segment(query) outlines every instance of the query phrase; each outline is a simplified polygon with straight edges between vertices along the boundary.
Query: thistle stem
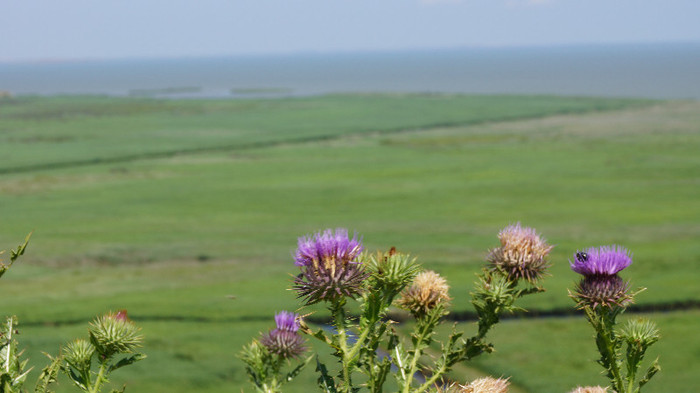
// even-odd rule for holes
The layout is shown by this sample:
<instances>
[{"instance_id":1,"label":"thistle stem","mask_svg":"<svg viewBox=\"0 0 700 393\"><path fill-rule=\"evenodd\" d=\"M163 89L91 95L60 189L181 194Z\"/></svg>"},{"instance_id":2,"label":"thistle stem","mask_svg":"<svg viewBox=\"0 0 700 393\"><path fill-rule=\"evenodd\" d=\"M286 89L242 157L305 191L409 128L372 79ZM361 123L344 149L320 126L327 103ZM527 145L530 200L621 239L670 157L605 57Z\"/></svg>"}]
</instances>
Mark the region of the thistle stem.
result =
<instances>
[{"instance_id":1,"label":"thistle stem","mask_svg":"<svg viewBox=\"0 0 700 393\"><path fill-rule=\"evenodd\" d=\"M335 327L337 331L338 342L342 366L343 382L342 391L350 393L352 384L350 372L352 358L348 356L349 354L347 342L347 336L345 314L343 307L344 303L343 299L332 303L331 310L334 320Z\"/></svg>"},{"instance_id":2,"label":"thistle stem","mask_svg":"<svg viewBox=\"0 0 700 393\"><path fill-rule=\"evenodd\" d=\"M421 393L425 391L437 381L446 371L446 364L443 363L440 367L438 371L437 371L418 388L412 393Z\"/></svg>"},{"instance_id":3,"label":"thistle stem","mask_svg":"<svg viewBox=\"0 0 700 393\"><path fill-rule=\"evenodd\" d=\"M425 326L421 329L414 346L414 352L411 361L408 374L406 378L405 384L403 388L403 393L409 393L412 381L417 369L418 362L422 354L423 344L427 337L433 333Z\"/></svg>"},{"instance_id":4,"label":"thistle stem","mask_svg":"<svg viewBox=\"0 0 700 393\"><path fill-rule=\"evenodd\" d=\"M100 368L97 376L94 383L90 388L89 386L89 393L98 393L102 384L104 381L104 376L106 369L106 361L100 363Z\"/></svg>"},{"instance_id":5,"label":"thistle stem","mask_svg":"<svg viewBox=\"0 0 700 393\"><path fill-rule=\"evenodd\" d=\"M359 336L356 342L347 354L347 359L352 359L356 357L359 351L362 347L364 342L367 338L369 334L370 330L368 327L367 329L363 330ZM371 325L373 326L374 321Z\"/></svg>"},{"instance_id":6,"label":"thistle stem","mask_svg":"<svg viewBox=\"0 0 700 393\"><path fill-rule=\"evenodd\" d=\"M593 315L599 319L597 323L591 321L604 345L598 347L604 361L609 372L610 381L617 393L627 393L631 391L626 389L622 378L618 362L617 352L615 349L615 338L613 329L616 312L611 312L604 308L598 312L593 311Z\"/></svg>"}]
</instances>

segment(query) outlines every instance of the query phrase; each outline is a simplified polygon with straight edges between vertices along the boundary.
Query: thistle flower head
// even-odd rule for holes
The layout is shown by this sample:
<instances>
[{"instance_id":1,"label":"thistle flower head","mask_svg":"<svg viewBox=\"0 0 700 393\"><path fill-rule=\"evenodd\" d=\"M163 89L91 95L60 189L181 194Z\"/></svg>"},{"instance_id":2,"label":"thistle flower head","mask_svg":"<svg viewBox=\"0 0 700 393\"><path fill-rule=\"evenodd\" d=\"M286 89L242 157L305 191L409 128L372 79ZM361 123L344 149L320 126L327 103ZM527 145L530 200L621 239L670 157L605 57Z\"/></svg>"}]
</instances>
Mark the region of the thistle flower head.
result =
<instances>
[{"instance_id":1,"label":"thistle flower head","mask_svg":"<svg viewBox=\"0 0 700 393\"><path fill-rule=\"evenodd\" d=\"M73 367L78 370L85 370L89 369L92 358L95 351L95 347L91 343L84 339L77 339L67 344L63 351L66 361Z\"/></svg>"},{"instance_id":2,"label":"thistle flower head","mask_svg":"<svg viewBox=\"0 0 700 393\"><path fill-rule=\"evenodd\" d=\"M508 393L509 380L505 379L486 377L484 378L476 379L467 385L461 386L461 393Z\"/></svg>"},{"instance_id":3,"label":"thistle flower head","mask_svg":"<svg viewBox=\"0 0 700 393\"><path fill-rule=\"evenodd\" d=\"M593 387L587 386L589 387L578 387L571 391L570 393L608 393L608 389L603 387L597 386Z\"/></svg>"},{"instance_id":4,"label":"thistle flower head","mask_svg":"<svg viewBox=\"0 0 700 393\"><path fill-rule=\"evenodd\" d=\"M501 243L500 247L490 251L488 258L494 269L501 271L507 275L511 281L516 281L523 278L529 282L534 282L541 278L549 265L546 259L553 246L547 244L545 239L538 234L534 228L522 227L519 223L505 227L499 234L498 237Z\"/></svg>"},{"instance_id":5,"label":"thistle flower head","mask_svg":"<svg viewBox=\"0 0 700 393\"><path fill-rule=\"evenodd\" d=\"M295 264L301 268L301 273L295 278L293 287L298 293L298 297L305 297L307 304L312 304L322 301L336 301L344 297L355 297L361 293L363 281L368 277L363 265L356 260L363 248L356 236L350 239L346 229L339 228L334 232L329 229L311 236L299 238L298 248L295 254Z\"/></svg>"},{"instance_id":6,"label":"thistle flower head","mask_svg":"<svg viewBox=\"0 0 700 393\"><path fill-rule=\"evenodd\" d=\"M298 318L297 314L285 311L283 311L275 315L275 319L277 327L262 335L260 342L269 352L285 359L295 358L299 356L305 351L304 340L297 332L299 327Z\"/></svg>"},{"instance_id":7,"label":"thistle flower head","mask_svg":"<svg viewBox=\"0 0 700 393\"><path fill-rule=\"evenodd\" d=\"M444 278L432 271L424 271L415 277L411 286L402 293L398 301L398 305L407 310L417 317L423 316L439 305L446 305L451 299L448 294L449 286Z\"/></svg>"},{"instance_id":8,"label":"thistle flower head","mask_svg":"<svg viewBox=\"0 0 700 393\"><path fill-rule=\"evenodd\" d=\"M577 251L574 255L573 261L570 261L571 268L576 272L585 276L598 275L611 275L616 274L627 267L632 263L631 253L625 248L618 246L604 246L597 248L590 248L584 251Z\"/></svg>"},{"instance_id":9,"label":"thistle flower head","mask_svg":"<svg viewBox=\"0 0 700 393\"><path fill-rule=\"evenodd\" d=\"M118 353L129 353L141 345L143 338L140 334L140 328L136 327L133 323L126 318L126 313L110 313L97 318L89 325L88 331L90 336L90 340L99 354L106 358L108 358Z\"/></svg>"},{"instance_id":10,"label":"thistle flower head","mask_svg":"<svg viewBox=\"0 0 700 393\"><path fill-rule=\"evenodd\" d=\"M589 306L594 309L599 306L611 308L614 306L624 307L632 302L632 296L629 292L629 284L617 275L599 275L585 276L577 285L574 292L571 296L576 300L579 307Z\"/></svg>"}]
</instances>

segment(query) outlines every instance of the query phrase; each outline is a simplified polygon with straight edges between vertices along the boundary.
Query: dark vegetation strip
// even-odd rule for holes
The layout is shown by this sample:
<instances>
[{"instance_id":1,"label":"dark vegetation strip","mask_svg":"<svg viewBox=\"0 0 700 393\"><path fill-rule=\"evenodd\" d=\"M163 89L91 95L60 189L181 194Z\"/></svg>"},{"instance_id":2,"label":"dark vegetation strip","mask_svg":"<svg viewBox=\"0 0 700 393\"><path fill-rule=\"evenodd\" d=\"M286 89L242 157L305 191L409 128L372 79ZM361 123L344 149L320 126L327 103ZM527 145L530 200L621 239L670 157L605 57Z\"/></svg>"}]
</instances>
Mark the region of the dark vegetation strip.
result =
<instances>
[{"instance_id":1,"label":"dark vegetation strip","mask_svg":"<svg viewBox=\"0 0 700 393\"><path fill-rule=\"evenodd\" d=\"M225 318L215 318L200 316L166 315L132 315L133 319L139 322L181 322L214 323L261 322L272 322L272 316L251 315ZM686 300L627 306L627 312L636 314L659 313L696 310L700 310L700 300L690 299ZM532 319L559 318L577 316L583 316L583 311L567 307L548 310L530 310L526 312L518 312L501 316L501 320L514 319ZM68 319L59 321L37 321L23 322L22 326L67 326L88 323L86 319ZM446 316L445 320L456 322L468 322L477 320L477 314L471 311L455 311ZM309 323L329 325L331 321L328 316L316 316L312 315L305 318ZM409 321L411 317L406 313L391 313L389 319L401 323ZM357 320L359 316L353 316Z\"/></svg>"},{"instance_id":2,"label":"dark vegetation strip","mask_svg":"<svg viewBox=\"0 0 700 393\"><path fill-rule=\"evenodd\" d=\"M412 127L402 127L372 130L362 130L354 132L335 134L329 134L272 141L265 141L242 143L231 145L208 146L166 151L141 153L112 157L98 157L66 161L0 168L0 175L72 168L93 165L125 163L142 160L158 159L191 154L248 150L273 147L292 144L300 144L329 141L361 135L385 135L428 130L436 128L441 128L490 124L545 118L555 116L610 111L626 109L627 108L593 108L565 109L544 114L533 114L493 119L486 119L466 121L443 122ZM655 102L651 102L647 105L657 104Z\"/></svg>"}]
</instances>

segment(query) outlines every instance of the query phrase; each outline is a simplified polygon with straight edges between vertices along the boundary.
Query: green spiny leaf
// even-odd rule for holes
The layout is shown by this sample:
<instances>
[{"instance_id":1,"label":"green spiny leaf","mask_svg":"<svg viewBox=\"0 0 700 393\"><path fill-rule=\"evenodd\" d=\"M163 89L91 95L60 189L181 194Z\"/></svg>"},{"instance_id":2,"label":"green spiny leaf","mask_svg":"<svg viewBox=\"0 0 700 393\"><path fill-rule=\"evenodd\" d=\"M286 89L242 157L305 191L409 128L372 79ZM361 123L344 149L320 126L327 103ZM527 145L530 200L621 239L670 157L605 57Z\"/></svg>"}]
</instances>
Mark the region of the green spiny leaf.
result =
<instances>
[{"instance_id":1,"label":"green spiny leaf","mask_svg":"<svg viewBox=\"0 0 700 393\"><path fill-rule=\"evenodd\" d=\"M310 362L314 357L314 355L310 355L312 356L307 357L304 361L286 375L286 381L288 382L290 381L298 375Z\"/></svg>"},{"instance_id":2,"label":"green spiny leaf","mask_svg":"<svg viewBox=\"0 0 700 393\"><path fill-rule=\"evenodd\" d=\"M655 374L661 370L657 357L654 361L645 374L643 378L639 381L638 385L641 390L642 385L643 386L650 381L650 380Z\"/></svg>"},{"instance_id":3,"label":"green spiny leaf","mask_svg":"<svg viewBox=\"0 0 700 393\"><path fill-rule=\"evenodd\" d=\"M320 362L320 361L317 355L316 360L317 366L316 371L320 372L320 375L317 381L319 386L323 392L328 393L337 393L335 382L332 376L328 374L327 368L324 364Z\"/></svg>"},{"instance_id":4,"label":"green spiny leaf","mask_svg":"<svg viewBox=\"0 0 700 393\"><path fill-rule=\"evenodd\" d=\"M54 358L48 354L44 353L52 362L44 368L41 373L37 381L35 388L35 393L50 393L49 386L52 383L56 382L57 375L60 370L63 359L60 355Z\"/></svg>"},{"instance_id":5,"label":"green spiny leaf","mask_svg":"<svg viewBox=\"0 0 700 393\"><path fill-rule=\"evenodd\" d=\"M129 365L141 360L145 359L147 356L144 354L140 353L136 353L136 354L123 358L118 362L114 364L109 367L109 372L111 372L122 367Z\"/></svg>"}]
</instances>

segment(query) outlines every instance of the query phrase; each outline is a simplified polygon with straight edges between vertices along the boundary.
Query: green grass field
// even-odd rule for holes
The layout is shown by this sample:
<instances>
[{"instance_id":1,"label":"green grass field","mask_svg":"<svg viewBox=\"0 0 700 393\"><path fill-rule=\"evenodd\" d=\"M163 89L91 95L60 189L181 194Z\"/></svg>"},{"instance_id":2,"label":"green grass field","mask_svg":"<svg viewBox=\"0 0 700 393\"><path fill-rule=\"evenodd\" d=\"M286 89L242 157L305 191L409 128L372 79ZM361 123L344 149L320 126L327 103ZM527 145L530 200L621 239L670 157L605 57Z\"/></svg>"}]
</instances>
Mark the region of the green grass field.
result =
<instances>
[{"instance_id":1,"label":"green grass field","mask_svg":"<svg viewBox=\"0 0 700 393\"><path fill-rule=\"evenodd\" d=\"M33 364L43 366L41 351L56 352L60 344L85 333L87 320L106 311L124 307L145 332L147 360L114 375L115 383L127 382L129 391L210 392L249 390L241 362L234 356L252 336L271 327L273 312L298 306L288 289L296 238L324 228L343 226L362 235L368 250L396 248L417 256L424 266L446 275L451 284L455 311L470 310L468 292L489 248L497 246L497 231L516 220L538 229L555 247L545 293L526 300L526 306L540 311L572 307L566 292L577 278L569 269L567 260L577 248L618 243L634 251L634 265L623 273L634 285L650 288L636 298L641 306L700 299L697 283L700 257L700 103L549 97L416 95L352 95L271 100L171 101L85 97L0 99L0 210L0 247L14 248L29 231L35 230L27 255L1 280L2 315L16 314L20 319L21 339ZM592 331L581 317L510 320L498 326L491 337L498 350L456 374L510 376L521 393L565 392L580 383L606 384L597 367ZM687 391L700 383L694 372L700 351L697 310L650 315L661 326L663 338L657 347L663 370L645 392ZM288 392L306 391L315 378L310 368Z\"/></svg>"}]
</instances>

